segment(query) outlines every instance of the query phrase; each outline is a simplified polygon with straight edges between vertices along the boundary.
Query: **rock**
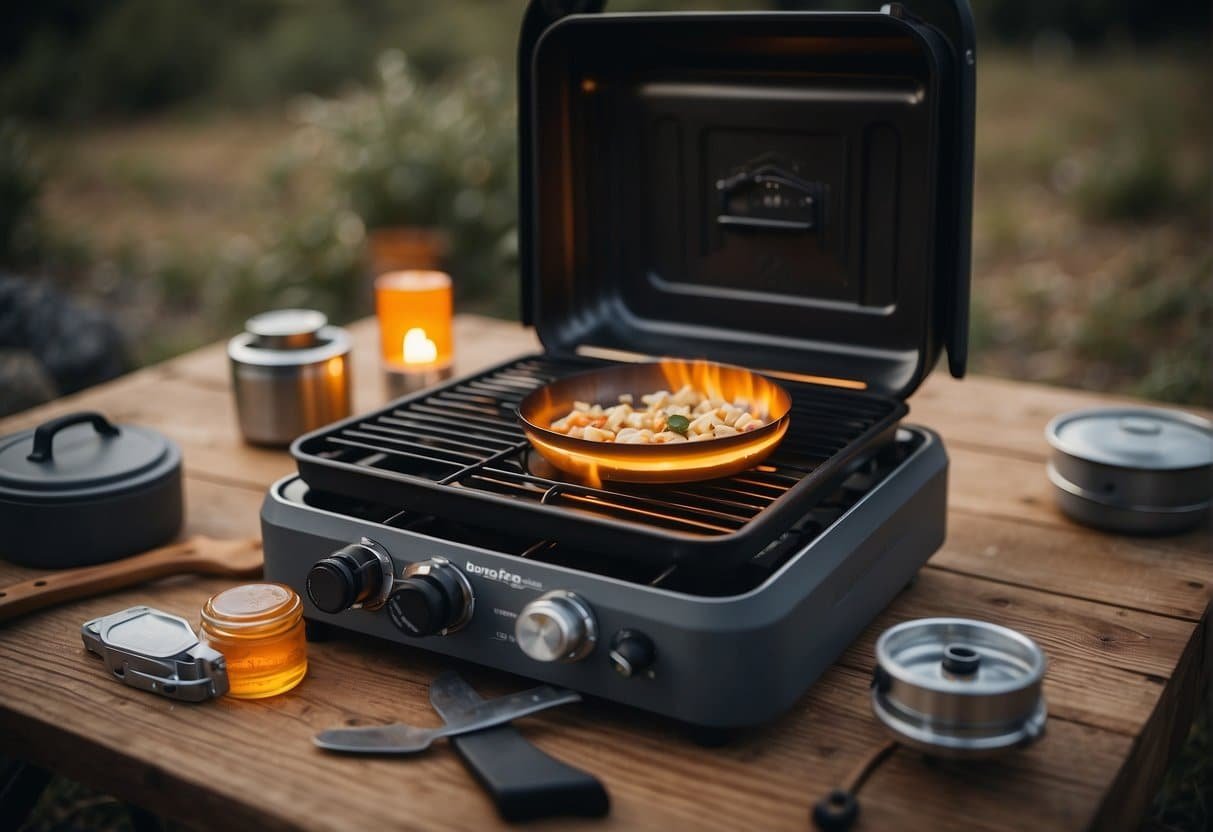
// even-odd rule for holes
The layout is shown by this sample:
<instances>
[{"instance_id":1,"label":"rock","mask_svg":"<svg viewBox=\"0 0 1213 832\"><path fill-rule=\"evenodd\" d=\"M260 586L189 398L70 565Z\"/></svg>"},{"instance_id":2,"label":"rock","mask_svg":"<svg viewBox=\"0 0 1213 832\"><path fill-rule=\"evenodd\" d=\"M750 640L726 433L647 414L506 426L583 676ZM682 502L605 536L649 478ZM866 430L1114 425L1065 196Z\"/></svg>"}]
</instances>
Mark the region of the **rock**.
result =
<instances>
[{"instance_id":1,"label":"rock","mask_svg":"<svg viewBox=\"0 0 1213 832\"><path fill-rule=\"evenodd\" d=\"M63 395L115 378L127 370L129 363L122 337L116 326L102 311L82 305L56 289L45 280L31 280L0 274L0 349L25 352L38 362L56 394ZM8 402L10 397L16 395L16 387L11 394L8 386L18 383L0 372L0 410L13 411ZM12 371L27 379L28 366L13 359Z\"/></svg>"},{"instance_id":2,"label":"rock","mask_svg":"<svg viewBox=\"0 0 1213 832\"><path fill-rule=\"evenodd\" d=\"M28 409L52 400L59 395L56 385L40 361L30 351L17 349L0 349L0 417Z\"/></svg>"}]
</instances>

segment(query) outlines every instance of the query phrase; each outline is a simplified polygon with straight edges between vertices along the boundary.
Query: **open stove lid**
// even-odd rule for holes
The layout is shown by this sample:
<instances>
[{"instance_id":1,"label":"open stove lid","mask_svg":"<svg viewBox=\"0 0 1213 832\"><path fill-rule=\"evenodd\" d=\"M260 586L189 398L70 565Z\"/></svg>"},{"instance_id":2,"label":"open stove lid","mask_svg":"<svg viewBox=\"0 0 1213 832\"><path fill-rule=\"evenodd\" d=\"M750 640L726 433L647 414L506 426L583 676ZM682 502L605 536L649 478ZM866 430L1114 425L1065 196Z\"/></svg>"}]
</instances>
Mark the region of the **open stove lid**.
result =
<instances>
[{"instance_id":1,"label":"open stove lid","mask_svg":"<svg viewBox=\"0 0 1213 832\"><path fill-rule=\"evenodd\" d=\"M640 14L601 14L602 0L532 0L523 23L519 56L520 240L524 318L555 353L590 347L713 359L762 369L851 381L877 392L904 397L916 388L946 346L952 375L963 376L967 349L973 138L974 34L967 0L924 0L867 11Z\"/></svg>"}]
</instances>

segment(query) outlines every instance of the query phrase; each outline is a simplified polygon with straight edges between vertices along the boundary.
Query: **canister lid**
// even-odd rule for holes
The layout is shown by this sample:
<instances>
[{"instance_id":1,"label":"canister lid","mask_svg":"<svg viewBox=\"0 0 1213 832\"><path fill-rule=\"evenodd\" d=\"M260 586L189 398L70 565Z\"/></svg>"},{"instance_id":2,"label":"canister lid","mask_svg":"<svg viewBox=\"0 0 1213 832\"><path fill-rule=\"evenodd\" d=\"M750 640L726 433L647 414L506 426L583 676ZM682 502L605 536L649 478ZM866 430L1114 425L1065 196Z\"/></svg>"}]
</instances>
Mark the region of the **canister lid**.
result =
<instances>
[{"instance_id":1,"label":"canister lid","mask_svg":"<svg viewBox=\"0 0 1213 832\"><path fill-rule=\"evenodd\" d=\"M97 412L78 412L51 420L38 427L0 439L0 497L39 503L103 498L147 485L173 474L180 468L181 452L168 438L151 429L132 425L114 425Z\"/></svg>"},{"instance_id":2,"label":"canister lid","mask_svg":"<svg viewBox=\"0 0 1213 832\"><path fill-rule=\"evenodd\" d=\"M326 316L319 311L304 309L284 309L265 312L249 318L245 323L246 331L235 336L228 343L228 355L236 365L280 370L288 373L295 368L324 362L349 353L352 347L352 339L342 327L328 325Z\"/></svg>"},{"instance_id":3,"label":"canister lid","mask_svg":"<svg viewBox=\"0 0 1213 832\"><path fill-rule=\"evenodd\" d=\"M1057 451L1091 462L1134 469L1163 471L1213 466L1213 422L1178 411L1145 407L1102 407L1076 411L1056 417L1046 428L1046 438Z\"/></svg>"},{"instance_id":4,"label":"canister lid","mask_svg":"<svg viewBox=\"0 0 1213 832\"><path fill-rule=\"evenodd\" d=\"M316 345L320 331L327 325L327 317L319 311L306 309L283 309L261 313L248 319L245 325L246 331L254 336L252 345L264 349L302 349L311 347Z\"/></svg>"}]
</instances>

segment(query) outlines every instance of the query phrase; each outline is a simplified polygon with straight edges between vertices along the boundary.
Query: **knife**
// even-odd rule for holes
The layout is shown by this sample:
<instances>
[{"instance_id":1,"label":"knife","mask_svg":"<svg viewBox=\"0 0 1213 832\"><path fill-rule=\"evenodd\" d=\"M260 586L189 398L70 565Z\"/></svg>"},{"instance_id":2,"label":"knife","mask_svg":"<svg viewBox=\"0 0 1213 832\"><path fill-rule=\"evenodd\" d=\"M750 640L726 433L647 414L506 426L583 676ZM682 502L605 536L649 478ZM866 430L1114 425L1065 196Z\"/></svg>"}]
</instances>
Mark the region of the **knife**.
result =
<instances>
[{"instance_id":1,"label":"knife","mask_svg":"<svg viewBox=\"0 0 1213 832\"><path fill-rule=\"evenodd\" d=\"M609 812L609 796L602 783L592 775L550 756L526 740L515 727L503 725L489 730L452 737L451 743L469 769L489 794L502 818L507 821L525 821L558 816L600 817ZM485 702L458 673L448 671L440 675L430 687L430 703L444 720L459 720L461 714Z\"/></svg>"},{"instance_id":2,"label":"knife","mask_svg":"<svg viewBox=\"0 0 1213 832\"><path fill-rule=\"evenodd\" d=\"M476 731L495 726L559 705L580 701L580 695L572 691L544 686L483 702L458 713L455 718L438 728L425 728L399 723L388 725L332 729L321 732L314 737L315 744L325 750L346 753L377 754L411 754L425 750L438 738Z\"/></svg>"}]
</instances>

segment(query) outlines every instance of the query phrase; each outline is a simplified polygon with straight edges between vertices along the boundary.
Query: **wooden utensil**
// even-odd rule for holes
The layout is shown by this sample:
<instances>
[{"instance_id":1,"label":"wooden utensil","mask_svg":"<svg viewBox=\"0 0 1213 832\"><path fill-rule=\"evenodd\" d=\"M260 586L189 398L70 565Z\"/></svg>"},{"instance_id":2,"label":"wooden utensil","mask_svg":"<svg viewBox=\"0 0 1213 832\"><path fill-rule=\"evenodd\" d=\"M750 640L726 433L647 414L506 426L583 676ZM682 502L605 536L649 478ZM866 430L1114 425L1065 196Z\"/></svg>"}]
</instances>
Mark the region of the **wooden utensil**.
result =
<instances>
[{"instance_id":1,"label":"wooden utensil","mask_svg":"<svg viewBox=\"0 0 1213 832\"><path fill-rule=\"evenodd\" d=\"M202 574L232 577L254 577L261 573L263 560L260 540L250 539L221 541L199 536L130 557L94 566L50 572L37 578L0 588L0 622L59 603L97 595L165 577L182 574Z\"/></svg>"}]
</instances>

